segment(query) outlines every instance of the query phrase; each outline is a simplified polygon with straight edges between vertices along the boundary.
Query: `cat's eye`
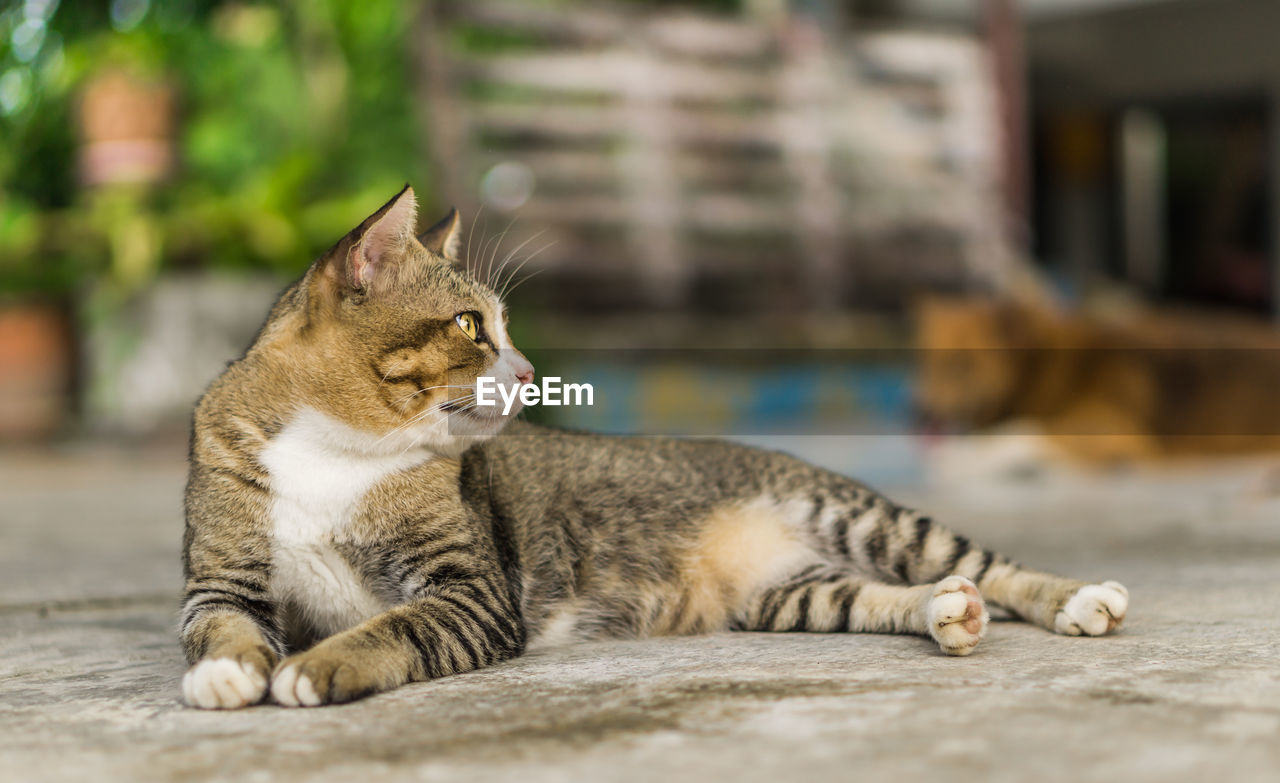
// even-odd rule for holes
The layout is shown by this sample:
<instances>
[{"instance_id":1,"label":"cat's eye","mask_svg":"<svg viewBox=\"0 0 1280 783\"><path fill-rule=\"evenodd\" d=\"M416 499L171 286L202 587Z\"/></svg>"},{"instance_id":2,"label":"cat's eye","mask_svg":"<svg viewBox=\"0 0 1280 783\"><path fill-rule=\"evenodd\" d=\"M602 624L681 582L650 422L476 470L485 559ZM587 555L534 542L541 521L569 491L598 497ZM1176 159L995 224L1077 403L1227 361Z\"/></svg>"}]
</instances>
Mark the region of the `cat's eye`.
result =
<instances>
[{"instance_id":1,"label":"cat's eye","mask_svg":"<svg viewBox=\"0 0 1280 783\"><path fill-rule=\"evenodd\" d=\"M455 316L455 321L461 330L472 340L476 340L479 332L479 317L474 313L468 312L460 313Z\"/></svg>"}]
</instances>

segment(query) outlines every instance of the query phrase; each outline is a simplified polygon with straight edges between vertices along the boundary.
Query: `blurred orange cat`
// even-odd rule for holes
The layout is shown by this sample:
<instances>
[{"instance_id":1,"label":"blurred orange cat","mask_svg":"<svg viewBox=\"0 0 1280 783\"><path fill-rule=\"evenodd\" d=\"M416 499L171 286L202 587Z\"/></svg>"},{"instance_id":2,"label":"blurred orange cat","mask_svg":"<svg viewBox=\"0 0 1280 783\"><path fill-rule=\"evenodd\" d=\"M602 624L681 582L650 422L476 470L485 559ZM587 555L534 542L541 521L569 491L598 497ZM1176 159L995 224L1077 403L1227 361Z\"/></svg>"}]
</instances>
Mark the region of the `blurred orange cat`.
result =
<instances>
[{"instance_id":1,"label":"blurred orange cat","mask_svg":"<svg viewBox=\"0 0 1280 783\"><path fill-rule=\"evenodd\" d=\"M1034 425L1057 451L1082 462L1111 463L1185 456L1280 451L1280 333L1264 324L1209 315L1141 312L1119 319L1064 314L1045 307L987 300L935 299L923 302L917 311L920 368L916 403L925 418L949 428L982 429L1013 422Z\"/></svg>"}]
</instances>

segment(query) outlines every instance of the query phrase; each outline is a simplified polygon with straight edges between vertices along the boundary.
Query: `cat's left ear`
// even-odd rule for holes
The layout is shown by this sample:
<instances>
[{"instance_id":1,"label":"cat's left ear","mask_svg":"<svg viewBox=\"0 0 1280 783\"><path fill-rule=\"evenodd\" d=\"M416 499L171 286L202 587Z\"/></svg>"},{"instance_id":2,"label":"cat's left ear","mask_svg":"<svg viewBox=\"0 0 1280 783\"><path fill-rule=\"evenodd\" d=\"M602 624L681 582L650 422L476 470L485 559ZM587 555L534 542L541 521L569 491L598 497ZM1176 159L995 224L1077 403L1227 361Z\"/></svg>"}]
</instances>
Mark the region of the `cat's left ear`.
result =
<instances>
[{"instance_id":1,"label":"cat's left ear","mask_svg":"<svg viewBox=\"0 0 1280 783\"><path fill-rule=\"evenodd\" d=\"M461 235L461 222L457 208L451 208L448 214L441 220L417 236L419 241L429 251L450 261L455 261L459 260L462 248Z\"/></svg>"},{"instance_id":2,"label":"cat's left ear","mask_svg":"<svg viewBox=\"0 0 1280 783\"><path fill-rule=\"evenodd\" d=\"M393 279L397 265L404 257L414 237L417 215L417 202L412 188L407 185L399 193L366 219L340 243L326 270L331 276L338 277L352 290L366 293L375 282L384 283Z\"/></svg>"}]
</instances>

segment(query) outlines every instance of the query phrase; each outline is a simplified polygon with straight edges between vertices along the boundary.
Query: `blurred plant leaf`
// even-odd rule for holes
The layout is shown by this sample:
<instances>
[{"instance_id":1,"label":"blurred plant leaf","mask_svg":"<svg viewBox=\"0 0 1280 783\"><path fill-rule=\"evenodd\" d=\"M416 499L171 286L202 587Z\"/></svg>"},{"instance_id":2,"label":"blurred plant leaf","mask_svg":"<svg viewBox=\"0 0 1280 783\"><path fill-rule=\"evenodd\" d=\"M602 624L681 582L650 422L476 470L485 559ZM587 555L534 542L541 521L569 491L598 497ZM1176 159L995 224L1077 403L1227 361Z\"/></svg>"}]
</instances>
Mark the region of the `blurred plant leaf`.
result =
<instances>
[{"instance_id":1,"label":"blurred plant leaf","mask_svg":"<svg viewBox=\"0 0 1280 783\"><path fill-rule=\"evenodd\" d=\"M428 209L432 207L422 137L411 101L406 34L415 5L407 0L371 0L357 4L328 0L301 0L279 3L190 0L144 3L130 13L128 31L115 30L109 4L63 2L32 24L28 9L44 6L10 0L0 3L0 80L11 71L27 91L0 115L0 293L69 292L99 277L125 289L142 285L166 268L233 268L295 274L406 181L413 182ZM179 130L174 141L179 170L169 181L147 188L79 185L77 95L84 81L107 68L122 68L175 85L179 100ZM13 30L37 24L17 38L27 48L15 52Z\"/></svg>"}]
</instances>

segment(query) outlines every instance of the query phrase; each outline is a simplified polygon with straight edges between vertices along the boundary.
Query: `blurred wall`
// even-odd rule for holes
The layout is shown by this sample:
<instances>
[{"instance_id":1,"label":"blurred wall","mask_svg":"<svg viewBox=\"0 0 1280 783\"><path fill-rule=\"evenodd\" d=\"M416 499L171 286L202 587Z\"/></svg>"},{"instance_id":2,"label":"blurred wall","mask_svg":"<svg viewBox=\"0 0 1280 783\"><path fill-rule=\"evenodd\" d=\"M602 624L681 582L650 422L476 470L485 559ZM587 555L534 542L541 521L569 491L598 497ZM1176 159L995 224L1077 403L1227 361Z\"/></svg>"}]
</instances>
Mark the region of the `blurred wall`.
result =
<instances>
[{"instance_id":1,"label":"blurred wall","mask_svg":"<svg viewBox=\"0 0 1280 783\"><path fill-rule=\"evenodd\" d=\"M1271 0L1165 0L1047 18L1029 25L1028 36L1037 136L1040 252L1078 285L1098 276L1116 276L1153 295L1275 313L1280 296L1280 261L1273 230L1280 218L1276 189L1280 178L1280 137L1274 120L1280 93L1280 49L1274 39L1280 28L1280 4Z\"/></svg>"}]
</instances>

